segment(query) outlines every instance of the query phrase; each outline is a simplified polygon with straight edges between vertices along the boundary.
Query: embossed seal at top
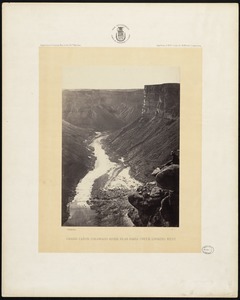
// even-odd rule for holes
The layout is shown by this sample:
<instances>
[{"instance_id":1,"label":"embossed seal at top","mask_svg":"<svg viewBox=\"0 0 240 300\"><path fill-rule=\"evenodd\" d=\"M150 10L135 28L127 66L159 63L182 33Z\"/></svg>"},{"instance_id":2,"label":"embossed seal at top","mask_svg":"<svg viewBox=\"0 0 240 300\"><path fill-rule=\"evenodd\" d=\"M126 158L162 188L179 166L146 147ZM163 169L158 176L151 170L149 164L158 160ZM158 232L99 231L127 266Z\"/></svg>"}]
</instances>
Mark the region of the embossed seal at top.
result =
<instances>
[{"instance_id":1,"label":"embossed seal at top","mask_svg":"<svg viewBox=\"0 0 240 300\"><path fill-rule=\"evenodd\" d=\"M122 43L126 42L129 38L130 36L129 32L129 28L125 25L121 24L117 25L112 29L112 37L114 41L118 43Z\"/></svg>"},{"instance_id":2,"label":"embossed seal at top","mask_svg":"<svg viewBox=\"0 0 240 300\"><path fill-rule=\"evenodd\" d=\"M212 246L208 245L207 245L202 248L202 252L205 254L212 254L214 252L214 248Z\"/></svg>"}]
</instances>

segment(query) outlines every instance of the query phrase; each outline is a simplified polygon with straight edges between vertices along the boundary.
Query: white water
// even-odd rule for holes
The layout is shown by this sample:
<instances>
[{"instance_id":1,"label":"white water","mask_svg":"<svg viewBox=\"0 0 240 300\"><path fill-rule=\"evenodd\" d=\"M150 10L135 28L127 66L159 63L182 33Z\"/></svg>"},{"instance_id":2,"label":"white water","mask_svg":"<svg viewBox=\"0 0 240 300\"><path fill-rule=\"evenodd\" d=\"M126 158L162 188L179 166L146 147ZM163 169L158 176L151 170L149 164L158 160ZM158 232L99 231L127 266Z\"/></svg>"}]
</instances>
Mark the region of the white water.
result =
<instances>
[{"instance_id":1,"label":"white water","mask_svg":"<svg viewBox=\"0 0 240 300\"><path fill-rule=\"evenodd\" d=\"M110 161L108 156L102 147L101 142L104 137L100 132L96 132L97 136L91 145L94 149L94 154L96 158L94 169L88 172L86 176L79 182L76 188L76 194L73 201L69 203L70 211L70 216L67 224L74 216L75 220L79 214L81 209L81 214L82 218L87 219L92 216L86 216L90 213L90 208L87 202L90 200L93 186L95 180L104 174L108 174L108 180L104 187L105 190L120 189L122 188L131 190L136 188L138 186L142 184L134 179L129 175L130 168L125 165L123 157L119 159L119 163L115 163ZM83 221L79 220L79 225L82 225L86 223L91 226L91 221ZM74 220L74 224L78 223L78 221Z\"/></svg>"},{"instance_id":2,"label":"white water","mask_svg":"<svg viewBox=\"0 0 240 300\"><path fill-rule=\"evenodd\" d=\"M115 168L116 168L117 164L110 161L104 151L101 145L101 140L103 139L103 135L95 139L91 145L94 149L94 155L95 155L97 159L96 158L94 169L88 172L86 176L79 182L76 188L76 194L74 199L73 202L76 202L77 205L86 207L89 206L86 202L90 199L92 190L93 184L95 180L96 179L110 171ZM98 137L101 134L97 133Z\"/></svg>"}]
</instances>

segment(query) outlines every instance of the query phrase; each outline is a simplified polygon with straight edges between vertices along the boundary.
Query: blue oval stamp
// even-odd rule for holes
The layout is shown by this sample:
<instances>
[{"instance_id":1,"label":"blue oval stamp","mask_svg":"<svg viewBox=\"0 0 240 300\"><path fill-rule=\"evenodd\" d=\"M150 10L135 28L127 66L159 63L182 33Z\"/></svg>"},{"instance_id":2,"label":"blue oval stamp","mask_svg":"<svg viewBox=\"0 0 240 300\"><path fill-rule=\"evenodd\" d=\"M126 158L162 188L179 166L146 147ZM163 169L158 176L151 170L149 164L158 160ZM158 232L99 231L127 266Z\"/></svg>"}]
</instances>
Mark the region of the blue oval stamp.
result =
<instances>
[{"instance_id":1,"label":"blue oval stamp","mask_svg":"<svg viewBox=\"0 0 240 300\"><path fill-rule=\"evenodd\" d=\"M212 246L208 245L207 245L203 247L202 248L202 252L205 254L212 254L214 252L214 248Z\"/></svg>"}]
</instances>

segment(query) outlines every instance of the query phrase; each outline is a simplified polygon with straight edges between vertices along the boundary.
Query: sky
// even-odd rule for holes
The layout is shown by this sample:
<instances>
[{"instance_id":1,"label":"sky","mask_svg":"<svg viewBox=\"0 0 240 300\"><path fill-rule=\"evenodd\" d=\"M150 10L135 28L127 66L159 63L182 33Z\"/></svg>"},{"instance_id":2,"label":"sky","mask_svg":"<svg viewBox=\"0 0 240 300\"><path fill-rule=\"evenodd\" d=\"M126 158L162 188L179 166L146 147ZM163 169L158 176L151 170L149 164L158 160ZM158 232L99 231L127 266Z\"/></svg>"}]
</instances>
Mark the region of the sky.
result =
<instances>
[{"instance_id":1,"label":"sky","mask_svg":"<svg viewBox=\"0 0 240 300\"><path fill-rule=\"evenodd\" d=\"M176 67L137 67L133 66L121 67L116 66L106 67L92 67L81 67L75 68L71 67L63 69L62 74L62 88L65 89L127 89L142 88L146 85L168 83L180 83L180 69Z\"/></svg>"}]
</instances>

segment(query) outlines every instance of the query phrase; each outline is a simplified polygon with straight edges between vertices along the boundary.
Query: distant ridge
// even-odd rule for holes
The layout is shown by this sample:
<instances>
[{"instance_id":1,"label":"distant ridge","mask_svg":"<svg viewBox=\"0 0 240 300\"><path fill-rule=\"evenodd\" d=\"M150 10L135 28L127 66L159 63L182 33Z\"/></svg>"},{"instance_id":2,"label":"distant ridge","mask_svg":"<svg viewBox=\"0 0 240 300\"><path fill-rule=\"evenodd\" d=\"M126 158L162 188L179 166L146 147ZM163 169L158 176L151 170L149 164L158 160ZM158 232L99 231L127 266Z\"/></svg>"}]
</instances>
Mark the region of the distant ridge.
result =
<instances>
[{"instance_id":1,"label":"distant ridge","mask_svg":"<svg viewBox=\"0 0 240 300\"><path fill-rule=\"evenodd\" d=\"M143 98L143 89L116 90L106 89L101 90L95 89L90 90L88 89L83 89L79 90L63 90L62 93L63 97L62 108L62 113L63 119L74 125L85 128L91 128L97 131L116 130L126 125L130 122L138 117L141 113Z\"/></svg>"}]
</instances>

